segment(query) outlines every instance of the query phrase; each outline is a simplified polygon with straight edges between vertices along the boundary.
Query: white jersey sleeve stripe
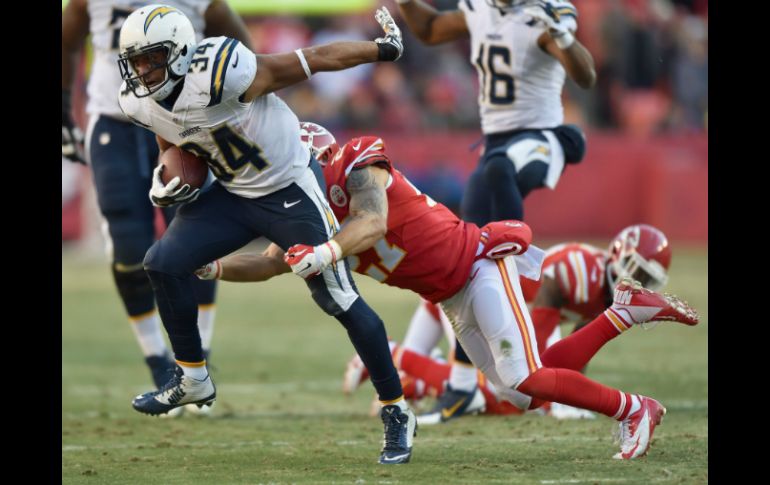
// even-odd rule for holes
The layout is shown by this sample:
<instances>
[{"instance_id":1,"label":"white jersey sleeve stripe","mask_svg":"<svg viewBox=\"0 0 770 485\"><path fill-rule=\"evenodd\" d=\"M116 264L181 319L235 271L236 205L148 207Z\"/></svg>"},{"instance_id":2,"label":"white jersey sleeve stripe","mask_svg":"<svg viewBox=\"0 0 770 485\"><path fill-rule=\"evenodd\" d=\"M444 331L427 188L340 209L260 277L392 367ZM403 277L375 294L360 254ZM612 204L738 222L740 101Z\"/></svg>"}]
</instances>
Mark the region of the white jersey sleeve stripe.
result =
<instances>
[{"instance_id":1,"label":"white jersey sleeve stripe","mask_svg":"<svg viewBox=\"0 0 770 485\"><path fill-rule=\"evenodd\" d=\"M575 303L584 303L588 301L588 281L585 262L580 252L571 252L569 255L571 265L575 275L576 283L574 297Z\"/></svg>"},{"instance_id":2,"label":"white jersey sleeve stripe","mask_svg":"<svg viewBox=\"0 0 770 485\"><path fill-rule=\"evenodd\" d=\"M571 293L571 287L569 279L568 270L566 264L562 262L558 262L558 267L559 275L562 282L563 287L568 294Z\"/></svg>"}]
</instances>

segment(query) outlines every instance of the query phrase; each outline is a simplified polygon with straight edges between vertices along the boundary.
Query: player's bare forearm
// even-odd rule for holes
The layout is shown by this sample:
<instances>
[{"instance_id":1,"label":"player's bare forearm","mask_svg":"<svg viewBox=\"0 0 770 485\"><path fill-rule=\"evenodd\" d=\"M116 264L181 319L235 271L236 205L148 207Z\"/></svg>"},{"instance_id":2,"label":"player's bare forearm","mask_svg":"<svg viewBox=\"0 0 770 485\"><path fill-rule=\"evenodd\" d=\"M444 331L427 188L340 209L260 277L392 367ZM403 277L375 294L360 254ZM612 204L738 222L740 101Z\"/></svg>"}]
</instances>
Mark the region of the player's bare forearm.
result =
<instances>
[{"instance_id":1,"label":"player's bare forearm","mask_svg":"<svg viewBox=\"0 0 770 485\"><path fill-rule=\"evenodd\" d=\"M344 41L301 49L310 74L326 71L337 71L378 60L379 49L374 41ZM257 55L258 70L251 85L247 90L244 99L248 103L259 96L267 94L298 83L308 79L308 74L301 62L300 58L296 52L269 55Z\"/></svg>"},{"instance_id":2,"label":"player's bare forearm","mask_svg":"<svg viewBox=\"0 0 770 485\"><path fill-rule=\"evenodd\" d=\"M412 1L398 5L400 11L410 30L424 43L431 45L440 44L461 38L468 35L467 27L462 11L458 10L447 12L440 12L433 7L420 0L412 0Z\"/></svg>"},{"instance_id":3,"label":"player's bare forearm","mask_svg":"<svg viewBox=\"0 0 770 485\"><path fill-rule=\"evenodd\" d=\"M89 17L87 11L86 5L84 0L72 0L67 5L62 13L62 89L66 90L70 89L75 70L77 63L77 58L81 48L88 34Z\"/></svg>"},{"instance_id":4,"label":"player's bare forearm","mask_svg":"<svg viewBox=\"0 0 770 485\"><path fill-rule=\"evenodd\" d=\"M385 185L387 181L388 173L385 169L374 166L370 166L362 169L353 170L349 176L346 186L351 196L350 207L350 215L342 229L333 239L340 245L344 256L360 253L370 248L380 239L384 237L387 231L387 224L388 206Z\"/></svg>"},{"instance_id":5,"label":"player's bare forearm","mask_svg":"<svg viewBox=\"0 0 770 485\"><path fill-rule=\"evenodd\" d=\"M593 58L589 52L577 39L571 46L564 50L566 64L565 69L573 80L581 87L585 89L593 87L596 82L596 73Z\"/></svg>"},{"instance_id":6,"label":"player's bare forearm","mask_svg":"<svg viewBox=\"0 0 770 485\"><path fill-rule=\"evenodd\" d=\"M283 252L270 254L266 251L261 254L248 254L244 253L227 256L220 261L222 268L221 280L233 282L254 282L265 281L273 277L284 273L291 272L290 268L283 260Z\"/></svg>"},{"instance_id":7,"label":"player's bare forearm","mask_svg":"<svg viewBox=\"0 0 770 485\"><path fill-rule=\"evenodd\" d=\"M342 41L323 45L304 48L302 50L311 72L312 73L327 71L338 71L357 66L361 64L376 62L378 58L379 51L376 43L372 41Z\"/></svg>"},{"instance_id":8,"label":"player's bare forearm","mask_svg":"<svg viewBox=\"0 0 770 485\"><path fill-rule=\"evenodd\" d=\"M560 49L552 39L547 42L546 51L558 59L565 69L569 77L578 84L581 88L588 89L594 86L596 82L596 75L594 61L590 53L580 42L576 40L566 49Z\"/></svg>"}]
</instances>

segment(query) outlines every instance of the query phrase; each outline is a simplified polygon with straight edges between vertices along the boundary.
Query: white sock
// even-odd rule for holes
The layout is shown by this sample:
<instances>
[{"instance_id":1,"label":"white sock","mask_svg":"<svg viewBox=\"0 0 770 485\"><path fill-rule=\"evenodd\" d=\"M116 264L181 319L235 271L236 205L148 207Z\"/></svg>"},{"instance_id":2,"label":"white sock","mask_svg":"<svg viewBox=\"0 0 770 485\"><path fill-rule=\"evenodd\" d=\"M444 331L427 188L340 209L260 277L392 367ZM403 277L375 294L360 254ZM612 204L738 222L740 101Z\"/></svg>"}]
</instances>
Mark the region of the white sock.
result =
<instances>
[{"instance_id":1,"label":"white sock","mask_svg":"<svg viewBox=\"0 0 770 485\"><path fill-rule=\"evenodd\" d=\"M152 312L141 315L137 317L129 317L130 322L137 341L145 357L152 356L165 355L167 348L161 329L161 326L157 311L153 310Z\"/></svg>"},{"instance_id":2,"label":"white sock","mask_svg":"<svg viewBox=\"0 0 770 485\"><path fill-rule=\"evenodd\" d=\"M443 330L440 321L435 319L426 307L426 302L421 300L411 320L405 337L402 343L402 347L409 350L426 356L439 342L443 334Z\"/></svg>"},{"instance_id":3,"label":"white sock","mask_svg":"<svg viewBox=\"0 0 770 485\"><path fill-rule=\"evenodd\" d=\"M621 401L617 412L612 418L619 420L626 406L626 395L630 396L631 406L626 418L631 415L637 411L641 408L641 402L639 396L631 394L627 394L619 390L620 396Z\"/></svg>"},{"instance_id":4,"label":"white sock","mask_svg":"<svg viewBox=\"0 0 770 485\"><path fill-rule=\"evenodd\" d=\"M185 365L177 361L176 361L186 376L191 377L197 380L201 381L205 380L208 375L208 371L206 365L192 366Z\"/></svg>"},{"instance_id":5,"label":"white sock","mask_svg":"<svg viewBox=\"0 0 770 485\"><path fill-rule=\"evenodd\" d=\"M641 408L641 402L638 396L636 395L631 395L631 407L629 412L629 416L633 414Z\"/></svg>"},{"instance_id":6,"label":"white sock","mask_svg":"<svg viewBox=\"0 0 770 485\"><path fill-rule=\"evenodd\" d=\"M473 390L477 385L477 371L475 367L456 362L452 364L449 379L449 385L455 390L469 392Z\"/></svg>"},{"instance_id":7,"label":"white sock","mask_svg":"<svg viewBox=\"0 0 770 485\"><path fill-rule=\"evenodd\" d=\"M200 305L198 308L198 324L202 347L208 351L211 347L211 344L213 337L215 314L216 308L214 304L208 305Z\"/></svg>"}]
</instances>

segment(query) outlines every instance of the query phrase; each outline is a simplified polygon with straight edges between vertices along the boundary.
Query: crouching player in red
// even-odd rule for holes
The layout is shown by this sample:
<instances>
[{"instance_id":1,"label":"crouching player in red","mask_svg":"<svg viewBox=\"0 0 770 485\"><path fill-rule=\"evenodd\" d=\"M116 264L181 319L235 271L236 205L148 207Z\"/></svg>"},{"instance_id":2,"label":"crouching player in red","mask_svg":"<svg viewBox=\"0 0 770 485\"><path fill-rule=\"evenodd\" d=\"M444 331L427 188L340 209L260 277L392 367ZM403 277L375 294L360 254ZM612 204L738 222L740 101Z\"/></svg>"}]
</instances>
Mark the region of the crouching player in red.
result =
<instances>
[{"instance_id":1,"label":"crouching player in red","mask_svg":"<svg viewBox=\"0 0 770 485\"><path fill-rule=\"evenodd\" d=\"M217 277L231 281L261 281L290 270L304 278L314 277L346 256L353 269L390 285L414 291L433 303L439 303L449 317L456 334L475 366L481 370L501 395L521 409L535 409L549 400L597 412L617 420L621 429L621 449L616 458L629 459L644 455L648 449L655 426L660 423L666 409L653 399L616 390L589 379L573 369L542 366L535 335L519 281L519 275L535 280L539 278L543 252L530 244L532 236L529 226L519 221L498 221L482 227L461 221L448 209L420 192L393 166L386 155L383 140L377 137L357 137L340 148L325 128L305 123L302 130L322 163L328 200L338 219L344 224L342 230L327 242L313 247L299 243L290 247L283 256L279 247L273 245L261 255L234 255L208 264L196 273L202 278ZM628 326L643 321L664 319L695 323L698 314L682 303L647 293L640 287L621 282L617 290L622 297L614 303L613 315ZM287 266L279 264L281 255Z\"/></svg>"}]
</instances>

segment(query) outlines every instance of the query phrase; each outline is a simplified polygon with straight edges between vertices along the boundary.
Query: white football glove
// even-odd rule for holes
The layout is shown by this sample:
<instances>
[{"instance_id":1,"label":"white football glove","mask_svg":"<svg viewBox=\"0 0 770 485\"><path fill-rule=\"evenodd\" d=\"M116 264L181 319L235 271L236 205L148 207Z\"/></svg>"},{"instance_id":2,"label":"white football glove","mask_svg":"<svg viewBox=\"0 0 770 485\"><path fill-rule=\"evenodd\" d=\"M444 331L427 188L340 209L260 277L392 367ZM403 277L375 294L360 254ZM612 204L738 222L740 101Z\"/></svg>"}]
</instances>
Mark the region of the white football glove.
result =
<instances>
[{"instance_id":1,"label":"white football glove","mask_svg":"<svg viewBox=\"0 0 770 485\"><path fill-rule=\"evenodd\" d=\"M161 174L165 166L160 164L153 170L153 183L149 194L152 204L158 207L166 207L177 204L191 202L198 198L201 189L197 188L193 189L189 184L185 184L178 188L176 187L180 184L181 180L178 176L173 178L167 185L164 185L161 178Z\"/></svg>"},{"instance_id":2,"label":"white football glove","mask_svg":"<svg viewBox=\"0 0 770 485\"><path fill-rule=\"evenodd\" d=\"M560 49L565 49L574 43L574 33L577 29L577 10L571 3L565 0L541 0L534 4L526 6L522 9L524 13L544 23L548 29L550 34Z\"/></svg>"},{"instance_id":3,"label":"white football glove","mask_svg":"<svg viewBox=\"0 0 770 485\"><path fill-rule=\"evenodd\" d=\"M404 48L402 37L402 33L389 12L387 8L383 6L375 12L375 18L381 26L386 34L384 37L375 39L375 41L378 45L379 49L379 61L396 61L402 56Z\"/></svg>"},{"instance_id":4,"label":"white football glove","mask_svg":"<svg viewBox=\"0 0 770 485\"><path fill-rule=\"evenodd\" d=\"M194 273L200 280L216 280L220 278L222 274L222 265L219 260L215 260L196 270Z\"/></svg>"},{"instance_id":5,"label":"white football glove","mask_svg":"<svg viewBox=\"0 0 770 485\"><path fill-rule=\"evenodd\" d=\"M82 132L72 119L70 112L70 95L69 91L62 90L62 157L66 158L70 161L85 164L84 147L84 138Z\"/></svg>"},{"instance_id":6,"label":"white football glove","mask_svg":"<svg viewBox=\"0 0 770 485\"><path fill-rule=\"evenodd\" d=\"M291 268L294 273L305 279L311 278L320 274L331 264L338 260L342 254L341 248L336 241L332 240L314 247L302 244L297 244L289 248L284 256L284 260Z\"/></svg>"}]
</instances>

